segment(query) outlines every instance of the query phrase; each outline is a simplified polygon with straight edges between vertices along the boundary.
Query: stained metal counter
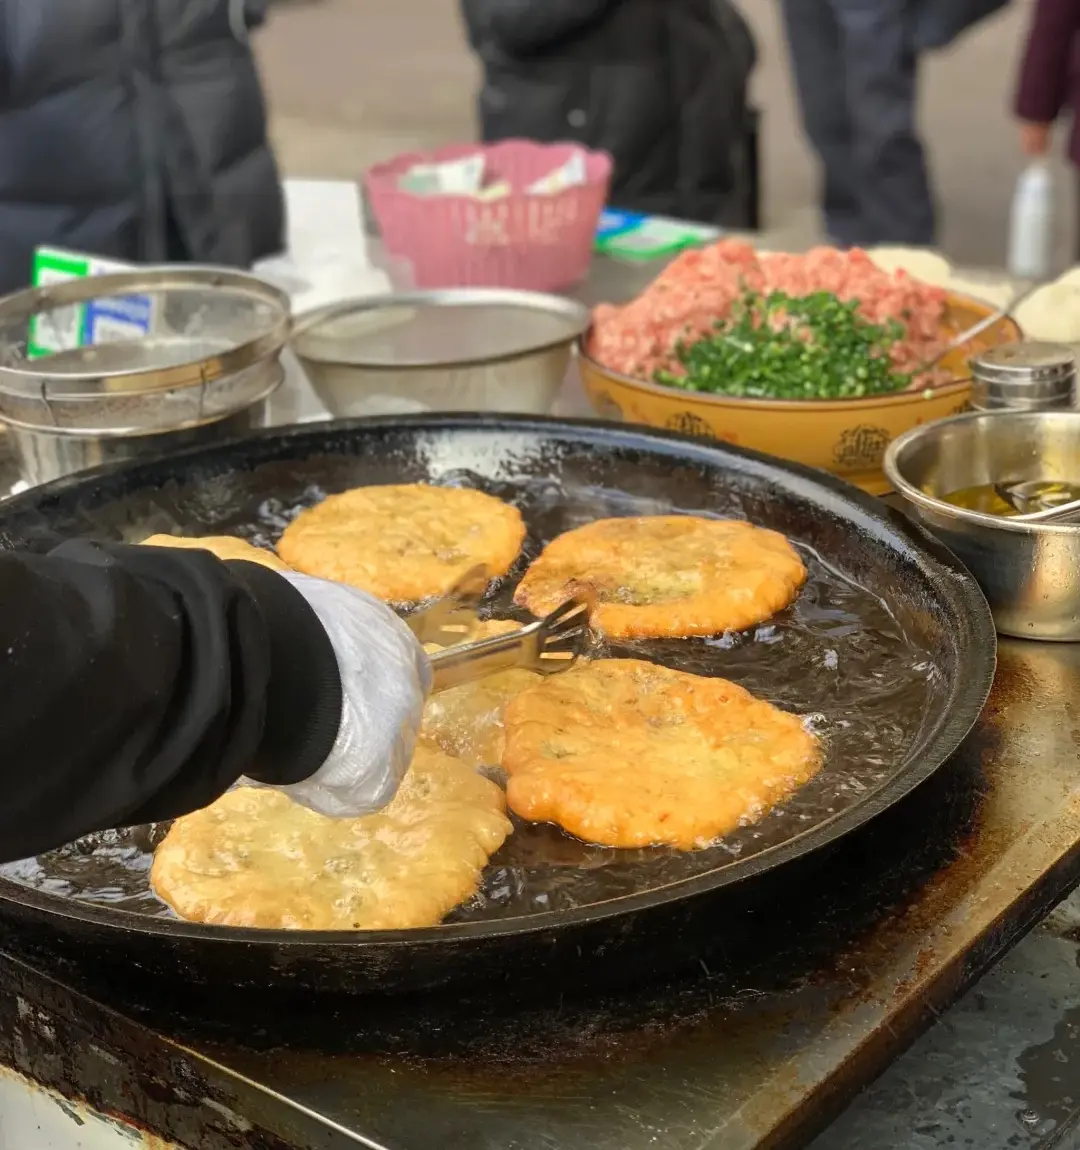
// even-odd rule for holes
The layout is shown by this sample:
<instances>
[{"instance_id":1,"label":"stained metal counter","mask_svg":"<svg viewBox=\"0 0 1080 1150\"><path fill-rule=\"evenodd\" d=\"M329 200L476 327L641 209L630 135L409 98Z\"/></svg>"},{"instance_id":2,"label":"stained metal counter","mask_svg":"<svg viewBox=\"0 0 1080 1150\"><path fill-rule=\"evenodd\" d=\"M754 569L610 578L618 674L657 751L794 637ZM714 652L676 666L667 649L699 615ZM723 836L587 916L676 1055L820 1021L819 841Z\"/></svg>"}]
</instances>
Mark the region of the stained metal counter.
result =
<instances>
[{"instance_id":1,"label":"stained metal counter","mask_svg":"<svg viewBox=\"0 0 1080 1150\"><path fill-rule=\"evenodd\" d=\"M0 958L0 1062L103 1111L118 1112L190 1148L381 1146L393 1149L607 1150L802 1147L925 1026L930 1031L816 1141L815 1150L1044 1147L1080 1146L1080 975L1077 970L1080 905L1066 903L1022 943L1024 935L1080 877L1080 789L1076 788L1080 722L1080 646L1006 642L990 705L962 752L916 795L830 858L813 884L760 911L758 958L719 964L711 955L685 976L604 998L529 1002L510 1015L481 1002L415 1002L396 1019L379 1004L273 1004L230 1039L200 1037L176 1012L133 1004L125 987L96 985L74 956L61 963L41 954ZM946 1009L973 979L1018 943L1014 951L950 1010ZM718 939L740 924L718 922Z\"/></svg>"}]
</instances>

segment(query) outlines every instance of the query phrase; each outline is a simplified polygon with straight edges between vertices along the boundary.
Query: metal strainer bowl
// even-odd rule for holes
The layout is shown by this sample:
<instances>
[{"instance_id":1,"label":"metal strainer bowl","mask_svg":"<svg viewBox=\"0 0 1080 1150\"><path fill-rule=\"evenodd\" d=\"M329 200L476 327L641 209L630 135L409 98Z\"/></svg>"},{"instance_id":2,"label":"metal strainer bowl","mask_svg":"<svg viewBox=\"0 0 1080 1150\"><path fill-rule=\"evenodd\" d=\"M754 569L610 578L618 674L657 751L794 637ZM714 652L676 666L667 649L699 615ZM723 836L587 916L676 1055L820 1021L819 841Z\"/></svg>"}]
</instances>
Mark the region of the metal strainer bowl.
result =
<instances>
[{"instance_id":1,"label":"metal strainer bowl","mask_svg":"<svg viewBox=\"0 0 1080 1150\"><path fill-rule=\"evenodd\" d=\"M238 422L258 424L250 410L263 405L282 379L279 356L289 334L289 298L278 289L248 274L209 268L161 267L81 279L25 290L0 301L0 420L7 424L27 477L34 483L118 456L129 458L151 450L156 454L168 448L168 436L181 434L185 445L219 437Z\"/></svg>"},{"instance_id":2,"label":"metal strainer bowl","mask_svg":"<svg viewBox=\"0 0 1080 1150\"><path fill-rule=\"evenodd\" d=\"M427 411L491 411L543 414L550 410L570 365L575 340L589 327L590 311L580 303L556 296L510 290L469 288L407 293L345 301L299 316L290 343L321 402L333 416L347 417Z\"/></svg>"}]
</instances>

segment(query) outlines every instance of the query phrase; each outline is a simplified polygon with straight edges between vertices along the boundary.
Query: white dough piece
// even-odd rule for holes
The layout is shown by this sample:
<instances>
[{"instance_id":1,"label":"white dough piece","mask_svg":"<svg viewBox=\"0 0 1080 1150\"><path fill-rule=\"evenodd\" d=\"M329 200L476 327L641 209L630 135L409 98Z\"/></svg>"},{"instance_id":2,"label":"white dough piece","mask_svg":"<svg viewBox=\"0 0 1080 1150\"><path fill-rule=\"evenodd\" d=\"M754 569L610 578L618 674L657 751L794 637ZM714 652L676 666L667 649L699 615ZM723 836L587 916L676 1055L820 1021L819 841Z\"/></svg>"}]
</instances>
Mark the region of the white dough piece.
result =
<instances>
[{"instance_id":1,"label":"white dough piece","mask_svg":"<svg viewBox=\"0 0 1080 1150\"><path fill-rule=\"evenodd\" d=\"M877 266L886 272L905 271L914 279L935 286L950 287L953 270L947 259L932 250L909 247L891 246L882 246L869 249L867 253Z\"/></svg>"},{"instance_id":2,"label":"white dough piece","mask_svg":"<svg viewBox=\"0 0 1080 1150\"><path fill-rule=\"evenodd\" d=\"M1058 281L1039 289L1017 308L1016 318L1028 339L1067 343L1080 342L1080 273L1074 275L1071 282Z\"/></svg>"}]
</instances>

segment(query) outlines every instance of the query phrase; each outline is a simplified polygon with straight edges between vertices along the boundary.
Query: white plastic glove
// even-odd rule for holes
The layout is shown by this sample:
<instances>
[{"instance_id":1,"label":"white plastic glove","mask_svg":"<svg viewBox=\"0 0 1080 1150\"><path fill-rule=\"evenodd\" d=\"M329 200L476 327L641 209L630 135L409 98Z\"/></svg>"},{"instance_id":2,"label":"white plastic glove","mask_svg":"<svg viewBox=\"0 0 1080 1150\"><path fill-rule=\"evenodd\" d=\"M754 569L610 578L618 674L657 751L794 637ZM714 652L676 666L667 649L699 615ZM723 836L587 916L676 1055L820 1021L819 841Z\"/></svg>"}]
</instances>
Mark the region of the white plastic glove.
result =
<instances>
[{"instance_id":1,"label":"white plastic glove","mask_svg":"<svg viewBox=\"0 0 1080 1150\"><path fill-rule=\"evenodd\" d=\"M337 658L343 693L342 718L336 741L323 766L306 781L277 788L297 802L330 817L356 817L382 808L393 798L411 761L424 704L432 683L429 658L404 622L380 600L355 588L289 572L283 575L304 597L325 628Z\"/></svg>"}]
</instances>

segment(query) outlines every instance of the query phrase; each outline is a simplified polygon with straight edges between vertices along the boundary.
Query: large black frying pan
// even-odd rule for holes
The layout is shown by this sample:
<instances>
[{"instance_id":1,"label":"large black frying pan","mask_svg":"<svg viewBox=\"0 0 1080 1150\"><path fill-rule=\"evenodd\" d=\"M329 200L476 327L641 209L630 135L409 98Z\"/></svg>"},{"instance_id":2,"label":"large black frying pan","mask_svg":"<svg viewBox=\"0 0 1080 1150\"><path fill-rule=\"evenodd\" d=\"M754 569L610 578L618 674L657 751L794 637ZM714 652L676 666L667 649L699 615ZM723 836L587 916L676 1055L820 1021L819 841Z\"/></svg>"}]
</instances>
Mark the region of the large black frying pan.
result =
<instances>
[{"instance_id":1,"label":"large black frying pan","mask_svg":"<svg viewBox=\"0 0 1080 1150\"><path fill-rule=\"evenodd\" d=\"M736 449L677 436L596 423L462 415L363 420L271 431L222 446L64 480L15 498L0 508L0 546L40 546L48 535L138 540L152 533L237 534L269 544L299 507L354 485L418 480L478 486L519 504L530 528L525 560L560 531L601 516L681 510L740 517L784 532L802 549L812 576L796 605L753 632L710 639L638 643L615 650L705 674L722 674L787 708L813 717L829 748L823 773L781 809L710 849L688 854L659 849L619 852L590 847L547 827L520 826L490 867L481 895L435 929L349 934L241 930L187 924L172 918L147 890L146 871L157 827L106 835L7 869L0 881L0 926L9 942L58 947L97 965L212 988L249 986L321 992L402 992L508 980L600 977L675 960L705 934L740 929L724 900L848 834L912 791L957 749L985 703L995 666L995 629L975 582L946 550L883 504L823 475ZM513 578L492 595L492 611L509 612Z\"/></svg>"}]
</instances>

